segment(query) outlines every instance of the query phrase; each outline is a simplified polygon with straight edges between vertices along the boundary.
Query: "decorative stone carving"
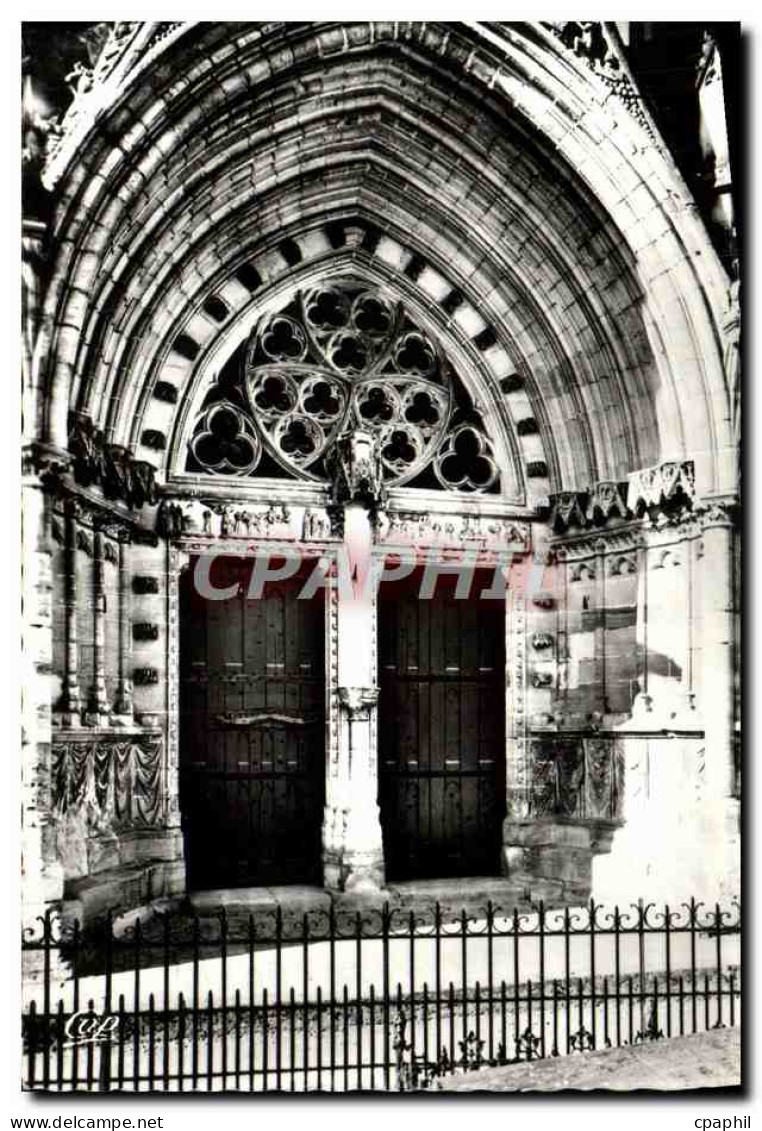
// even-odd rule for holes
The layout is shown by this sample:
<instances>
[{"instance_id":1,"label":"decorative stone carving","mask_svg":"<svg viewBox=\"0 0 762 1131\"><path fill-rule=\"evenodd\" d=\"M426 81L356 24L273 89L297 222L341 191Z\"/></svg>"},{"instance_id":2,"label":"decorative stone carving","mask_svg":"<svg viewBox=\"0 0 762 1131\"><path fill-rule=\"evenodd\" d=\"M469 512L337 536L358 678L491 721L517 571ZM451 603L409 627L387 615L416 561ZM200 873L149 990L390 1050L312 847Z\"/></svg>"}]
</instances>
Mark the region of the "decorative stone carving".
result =
<instances>
[{"instance_id":1,"label":"decorative stone carving","mask_svg":"<svg viewBox=\"0 0 762 1131\"><path fill-rule=\"evenodd\" d=\"M336 475L344 475L339 492L357 496L357 471L348 476L348 465L358 461L346 450L369 435L375 453L361 477L369 481L361 494L372 498L374 511L383 505L382 487L410 483L427 467L443 489L481 493L495 489L500 475L490 442L469 395L432 338L418 328L405 308L365 282L350 278L314 285L299 293L281 310L265 315L254 327L247 344L243 377L205 391L204 406L191 425L188 471L241 476L255 475L265 454L290 476L322 483L334 481L334 505L350 499L336 496Z\"/></svg>"},{"instance_id":2,"label":"decorative stone carving","mask_svg":"<svg viewBox=\"0 0 762 1131\"><path fill-rule=\"evenodd\" d=\"M102 432L86 417L76 417L70 430L68 442L75 482L85 487L100 486L107 498L123 500L129 507L138 508L156 502L155 470L149 462L135 459L123 446L106 443Z\"/></svg>"},{"instance_id":3,"label":"decorative stone carving","mask_svg":"<svg viewBox=\"0 0 762 1131\"><path fill-rule=\"evenodd\" d=\"M533 689L542 689L552 687L553 683L553 676L552 672L542 671L535 671L532 676L531 680Z\"/></svg>"},{"instance_id":4,"label":"decorative stone carving","mask_svg":"<svg viewBox=\"0 0 762 1131\"><path fill-rule=\"evenodd\" d=\"M385 504L386 494L381 467L379 443L370 432L357 429L340 435L328 453L326 460L327 470L332 479L331 499L333 506L360 503L373 513L377 513Z\"/></svg>"},{"instance_id":5,"label":"decorative stone carving","mask_svg":"<svg viewBox=\"0 0 762 1131\"><path fill-rule=\"evenodd\" d=\"M159 678L159 674L157 669L150 667L143 667L141 668L135 668L133 672L133 682L135 686L148 686L158 684Z\"/></svg>"},{"instance_id":6,"label":"decorative stone carving","mask_svg":"<svg viewBox=\"0 0 762 1131\"><path fill-rule=\"evenodd\" d=\"M532 635L531 642L532 646L536 651L541 651L553 648L553 636L546 632L536 632Z\"/></svg>"},{"instance_id":7,"label":"decorative stone carving","mask_svg":"<svg viewBox=\"0 0 762 1131\"><path fill-rule=\"evenodd\" d=\"M323 541L332 537L330 517L326 511L320 511L309 507L304 511L302 526L302 541Z\"/></svg>"},{"instance_id":8,"label":"decorative stone carving","mask_svg":"<svg viewBox=\"0 0 762 1131\"><path fill-rule=\"evenodd\" d=\"M632 473L628 478L628 489L627 504L630 511L639 516L653 508L669 510L687 504L693 499L695 492L695 477L693 461L668 461L661 464Z\"/></svg>"},{"instance_id":9,"label":"decorative stone carving","mask_svg":"<svg viewBox=\"0 0 762 1131\"><path fill-rule=\"evenodd\" d=\"M527 553L530 548L530 528L528 524L496 516L465 514L445 514L433 515L427 512L405 512L389 511L377 536L377 541L396 546L429 546L460 548L466 545L474 545L480 549L519 553Z\"/></svg>"},{"instance_id":10,"label":"decorative stone carving","mask_svg":"<svg viewBox=\"0 0 762 1131\"><path fill-rule=\"evenodd\" d=\"M159 581L157 577L150 575L136 575L133 579L133 592L138 595L159 594Z\"/></svg>"},{"instance_id":11,"label":"decorative stone carving","mask_svg":"<svg viewBox=\"0 0 762 1131\"><path fill-rule=\"evenodd\" d=\"M133 624L133 637L136 641L145 642L156 641L159 637L159 625L154 623L141 622Z\"/></svg>"},{"instance_id":12,"label":"decorative stone carving","mask_svg":"<svg viewBox=\"0 0 762 1131\"><path fill-rule=\"evenodd\" d=\"M538 817L556 816L573 817L583 820L621 820L624 791L624 744L618 735L547 735L531 739L532 775L531 814Z\"/></svg>"},{"instance_id":13,"label":"decorative stone carving","mask_svg":"<svg viewBox=\"0 0 762 1131\"><path fill-rule=\"evenodd\" d=\"M163 741L160 736L150 737L140 736L128 740L107 738L83 741L55 741L51 748L52 803L56 815L61 818L75 811L83 811L88 832L137 827L154 827L162 822L161 787L161 773L163 758Z\"/></svg>"},{"instance_id":14,"label":"decorative stone carving","mask_svg":"<svg viewBox=\"0 0 762 1131\"><path fill-rule=\"evenodd\" d=\"M645 131L650 138L654 140L654 131L646 114L639 94L622 65L604 24L600 21L555 21L547 24L562 43L587 65L607 87Z\"/></svg>"}]
</instances>

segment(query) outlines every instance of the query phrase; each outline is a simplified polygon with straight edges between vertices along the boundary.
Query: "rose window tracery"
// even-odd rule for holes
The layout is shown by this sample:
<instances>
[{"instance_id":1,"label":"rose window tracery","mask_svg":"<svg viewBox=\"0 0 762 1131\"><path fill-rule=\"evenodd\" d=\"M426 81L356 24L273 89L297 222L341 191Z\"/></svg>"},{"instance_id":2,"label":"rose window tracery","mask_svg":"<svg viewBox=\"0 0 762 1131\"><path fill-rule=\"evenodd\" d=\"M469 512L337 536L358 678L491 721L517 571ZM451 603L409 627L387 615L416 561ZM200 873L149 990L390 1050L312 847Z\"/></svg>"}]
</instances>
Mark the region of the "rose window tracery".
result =
<instances>
[{"instance_id":1,"label":"rose window tracery","mask_svg":"<svg viewBox=\"0 0 762 1131\"><path fill-rule=\"evenodd\" d=\"M191 433L187 469L221 475L284 474L320 482L329 480L330 451L338 436L359 428L375 436L386 486L409 485L473 492L497 491L500 477L490 442L462 384L434 341L417 327L399 302L355 280L313 286L296 295L283 310L262 316L245 343L223 369L208 394Z\"/></svg>"}]
</instances>

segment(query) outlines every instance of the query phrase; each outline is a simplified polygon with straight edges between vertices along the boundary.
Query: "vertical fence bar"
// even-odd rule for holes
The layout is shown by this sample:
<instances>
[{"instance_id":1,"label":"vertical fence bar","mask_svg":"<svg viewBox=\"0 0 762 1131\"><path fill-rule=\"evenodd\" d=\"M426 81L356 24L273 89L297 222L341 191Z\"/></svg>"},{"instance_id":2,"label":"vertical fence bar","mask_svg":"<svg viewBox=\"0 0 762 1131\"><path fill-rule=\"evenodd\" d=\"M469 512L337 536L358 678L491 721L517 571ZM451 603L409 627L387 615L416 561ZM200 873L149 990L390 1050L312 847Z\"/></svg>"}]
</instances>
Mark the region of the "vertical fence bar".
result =
<instances>
[{"instance_id":1,"label":"vertical fence bar","mask_svg":"<svg viewBox=\"0 0 762 1131\"><path fill-rule=\"evenodd\" d=\"M437 901L435 907L435 930L434 934L435 940L435 996L436 1002L435 1006L436 1012L435 1028L436 1046L436 1056L438 1060L441 1056L443 1047L442 1030L442 983L441 979L442 971L442 956L441 952L442 942L442 916L439 901Z\"/></svg>"},{"instance_id":2,"label":"vertical fence bar","mask_svg":"<svg viewBox=\"0 0 762 1131\"><path fill-rule=\"evenodd\" d=\"M207 1052L207 1091L212 1093L214 1084L214 1016L213 991L209 989L207 997L207 1032L206 1036Z\"/></svg>"},{"instance_id":3,"label":"vertical fence bar","mask_svg":"<svg viewBox=\"0 0 762 1131\"><path fill-rule=\"evenodd\" d=\"M275 954L276 960L275 1012L275 1085L276 1091L281 1091L282 1085L282 952L283 932L282 909L279 903L276 908Z\"/></svg>"},{"instance_id":4,"label":"vertical fence bar","mask_svg":"<svg viewBox=\"0 0 762 1131\"><path fill-rule=\"evenodd\" d=\"M261 1017L263 1042L262 1049L262 1069L263 1091L269 1091L269 1022L268 999L267 987L265 986L262 993L262 1010Z\"/></svg>"},{"instance_id":5,"label":"vertical fence bar","mask_svg":"<svg viewBox=\"0 0 762 1131\"><path fill-rule=\"evenodd\" d=\"M370 1070L370 1086L372 1090L375 1089L376 1070L376 1049L375 1026L375 986L371 982L369 994L369 1048Z\"/></svg>"},{"instance_id":6,"label":"vertical fence bar","mask_svg":"<svg viewBox=\"0 0 762 1131\"><path fill-rule=\"evenodd\" d=\"M596 960L595 947L596 907L592 897L590 903L590 930L589 934L590 944L589 958L590 972L590 1006L591 1024L590 1029L593 1049L597 1048L596 1003Z\"/></svg>"},{"instance_id":7,"label":"vertical fence bar","mask_svg":"<svg viewBox=\"0 0 762 1131\"><path fill-rule=\"evenodd\" d=\"M514 906L512 923L513 953L513 993L514 1039L515 1047L518 1048L518 1042L520 1035L520 1005L519 992L520 988L519 973L519 924L518 911Z\"/></svg>"},{"instance_id":8,"label":"vertical fence bar","mask_svg":"<svg viewBox=\"0 0 762 1131\"><path fill-rule=\"evenodd\" d=\"M110 1020L112 1011L113 943L113 921L111 911L108 911L106 915L104 948L105 954L105 985L103 1011L105 1016ZM105 1041L100 1048L100 1068L99 1091L110 1092L111 1074L111 1030L109 1029Z\"/></svg>"},{"instance_id":9,"label":"vertical fence bar","mask_svg":"<svg viewBox=\"0 0 762 1131\"><path fill-rule=\"evenodd\" d=\"M254 916L251 911L248 916L247 929L248 956L248 1067L250 1092L254 1092L255 1088L255 998L255 952L256 932Z\"/></svg>"},{"instance_id":10,"label":"vertical fence bar","mask_svg":"<svg viewBox=\"0 0 762 1131\"><path fill-rule=\"evenodd\" d=\"M384 1076L386 1089L390 1090L391 1086L390 1033L390 989L389 946L390 920L389 904L385 902L382 915L382 951L383 973L383 1020Z\"/></svg>"},{"instance_id":11,"label":"vertical fence bar","mask_svg":"<svg viewBox=\"0 0 762 1131\"><path fill-rule=\"evenodd\" d=\"M704 1031L708 1031L711 1027L710 1022L710 985L708 973L704 973Z\"/></svg>"},{"instance_id":12,"label":"vertical fence bar","mask_svg":"<svg viewBox=\"0 0 762 1131\"><path fill-rule=\"evenodd\" d=\"M717 1011L716 1028L723 1027L723 992L722 957L721 953L722 949L721 914L719 903L715 903L716 958L717 998Z\"/></svg>"},{"instance_id":13,"label":"vertical fence bar","mask_svg":"<svg viewBox=\"0 0 762 1131\"><path fill-rule=\"evenodd\" d=\"M42 1028L43 1040L43 1088L47 1091L50 1085L50 1047L49 1032L50 1028L51 998L50 994L51 984L52 917L52 910L49 906L45 912L43 920L43 1020Z\"/></svg>"},{"instance_id":14,"label":"vertical fence bar","mask_svg":"<svg viewBox=\"0 0 762 1131\"><path fill-rule=\"evenodd\" d=\"M565 973L565 999L566 1021L566 1050L567 1056L571 1051L571 976L570 953L570 929L571 929L569 908L567 906L564 911L564 951Z\"/></svg>"},{"instance_id":15,"label":"vertical fence bar","mask_svg":"<svg viewBox=\"0 0 762 1131\"><path fill-rule=\"evenodd\" d=\"M86 1084L88 1091L92 1091L94 1084L94 1054L95 1050L94 1043L90 1042L87 1049L87 1061ZM88 999L88 1027L90 1032L94 1031L95 1017L94 1000ZM46 1052L47 1050L47 1038L48 1034L46 1025Z\"/></svg>"},{"instance_id":16,"label":"vertical fence bar","mask_svg":"<svg viewBox=\"0 0 762 1131\"><path fill-rule=\"evenodd\" d=\"M344 982L342 996L342 1017L343 1039L343 1083L345 1092L349 1092L349 1076L350 1066L349 1043L349 1010L348 987Z\"/></svg>"},{"instance_id":17,"label":"vertical fence bar","mask_svg":"<svg viewBox=\"0 0 762 1131\"><path fill-rule=\"evenodd\" d=\"M540 996L539 1001L540 1017L539 1021L540 1027L540 1049L541 1057L545 1058L546 1052L545 1023L545 912L544 901L540 899L539 908L539 920L538 924L539 930L539 976Z\"/></svg>"},{"instance_id":18,"label":"vertical fence bar","mask_svg":"<svg viewBox=\"0 0 762 1131\"><path fill-rule=\"evenodd\" d=\"M646 989L645 980L645 926L646 906L642 898L638 902L638 925L637 929L638 941L638 978L640 1030L644 1031L646 1027L645 1014L645 993Z\"/></svg>"},{"instance_id":19,"label":"vertical fence bar","mask_svg":"<svg viewBox=\"0 0 762 1131\"><path fill-rule=\"evenodd\" d=\"M178 1000L177 1015L178 1019L177 1026L177 1073L178 1091L183 1093L184 1087L184 1049L186 1029L186 1010L184 996L181 991L178 995Z\"/></svg>"},{"instance_id":20,"label":"vertical fence bar","mask_svg":"<svg viewBox=\"0 0 762 1131\"><path fill-rule=\"evenodd\" d=\"M228 1025L227 1000L227 961L228 939L228 921L224 905L219 912L221 968L221 1056L222 1090L224 1091L227 1083L228 1063L227 1033Z\"/></svg>"},{"instance_id":21,"label":"vertical fence bar","mask_svg":"<svg viewBox=\"0 0 762 1131\"><path fill-rule=\"evenodd\" d=\"M696 952L696 921L697 907L695 899L692 896L689 907L690 917L690 940L691 962L691 991L692 1013L692 1032L697 1033L697 975Z\"/></svg>"},{"instance_id":22,"label":"vertical fence bar","mask_svg":"<svg viewBox=\"0 0 762 1131\"><path fill-rule=\"evenodd\" d=\"M620 914L618 905L615 905L614 912L615 968L615 993L616 1015L616 1044L619 1048L622 1042L621 1037L621 970L620 939Z\"/></svg>"},{"instance_id":23,"label":"vertical fence bar","mask_svg":"<svg viewBox=\"0 0 762 1131\"><path fill-rule=\"evenodd\" d=\"M608 977L604 975L603 982L603 1000L604 1022L604 1047L611 1047L611 1042L609 1032L609 1002Z\"/></svg>"},{"instance_id":24,"label":"vertical fence bar","mask_svg":"<svg viewBox=\"0 0 762 1131\"><path fill-rule=\"evenodd\" d=\"M193 946L192 971L192 1013L193 1023L192 1046L192 1087L194 1091L198 1088L199 1074L199 1026L200 1004L199 984L200 942L200 924L198 915L194 911L192 936Z\"/></svg>"},{"instance_id":25,"label":"vertical fence bar","mask_svg":"<svg viewBox=\"0 0 762 1131\"><path fill-rule=\"evenodd\" d=\"M317 1090L322 1091L322 988L318 984L316 998L316 1034Z\"/></svg>"},{"instance_id":26,"label":"vertical fence bar","mask_svg":"<svg viewBox=\"0 0 762 1131\"><path fill-rule=\"evenodd\" d=\"M133 1079L135 1092L140 1091L140 1038L141 1020L140 987L141 950L142 928L140 917L135 923L133 960L134 964L133 993Z\"/></svg>"},{"instance_id":27,"label":"vertical fence bar","mask_svg":"<svg viewBox=\"0 0 762 1131\"><path fill-rule=\"evenodd\" d=\"M235 1087L236 1091L240 1091L241 1061L241 997L240 988L236 988L234 1002L235 1015L234 1020L234 1073Z\"/></svg>"},{"instance_id":28,"label":"vertical fence bar","mask_svg":"<svg viewBox=\"0 0 762 1131\"><path fill-rule=\"evenodd\" d=\"M505 980L501 978L500 993L501 1029L501 1044L503 1056L508 1059L507 1027L507 988Z\"/></svg>"},{"instance_id":29,"label":"vertical fence bar","mask_svg":"<svg viewBox=\"0 0 762 1131\"><path fill-rule=\"evenodd\" d=\"M632 1046L634 1035L633 1015L634 1005L634 1001L633 980L632 975L629 975L628 980L628 998L629 1002L628 1017L628 1043Z\"/></svg>"},{"instance_id":30,"label":"vertical fence bar","mask_svg":"<svg viewBox=\"0 0 762 1131\"><path fill-rule=\"evenodd\" d=\"M678 987L679 1015L679 1033L681 1037L685 1034L684 1019L684 983L683 976L680 974Z\"/></svg>"},{"instance_id":31,"label":"vertical fence bar","mask_svg":"<svg viewBox=\"0 0 762 1131\"><path fill-rule=\"evenodd\" d=\"M39 1031L39 1025L36 1005L36 1001L32 999L29 1004L27 1038L27 1082L29 1089L34 1089L36 1081L36 1068L37 1038Z\"/></svg>"},{"instance_id":32,"label":"vertical fence bar","mask_svg":"<svg viewBox=\"0 0 762 1131\"><path fill-rule=\"evenodd\" d=\"M468 991L467 972L468 968L467 961L467 919L465 910L461 911L461 950L462 1006L462 1036L464 1041L466 1041L468 1032Z\"/></svg>"},{"instance_id":33,"label":"vertical fence bar","mask_svg":"<svg viewBox=\"0 0 762 1131\"><path fill-rule=\"evenodd\" d=\"M424 1071L428 1074L430 1063L429 1036L429 1008L428 985L427 981L424 981L422 995L423 1029L423 1057Z\"/></svg>"},{"instance_id":34,"label":"vertical fence bar","mask_svg":"<svg viewBox=\"0 0 762 1131\"><path fill-rule=\"evenodd\" d=\"M57 1010L57 1016L55 1029L56 1033L56 1083L59 1093L63 1087L64 1063L64 1054L63 1045L65 1037L65 1031L64 1010L63 1001L59 999Z\"/></svg>"},{"instance_id":35,"label":"vertical fence bar","mask_svg":"<svg viewBox=\"0 0 762 1131\"><path fill-rule=\"evenodd\" d=\"M363 1078L362 1072L363 1064L363 1002L362 979L362 918L358 909L355 918L355 956L356 976L355 980L356 1010L355 1014L356 1028L357 1063L356 1070L356 1087L361 1090Z\"/></svg>"},{"instance_id":36,"label":"vertical fence bar","mask_svg":"<svg viewBox=\"0 0 762 1131\"><path fill-rule=\"evenodd\" d=\"M290 1090L293 1094L295 1090L296 1056L296 1028L295 1024L296 1012L294 988L292 984L289 991L289 1048Z\"/></svg>"},{"instance_id":37,"label":"vertical fence bar","mask_svg":"<svg viewBox=\"0 0 762 1131\"><path fill-rule=\"evenodd\" d=\"M302 973L303 995L303 1049L302 1056L303 1062L304 1088L306 1092L309 1088L309 949L309 920L307 912L304 912L302 922Z\"/></svg>"},{"instance_id":38,"label":"vertical fence bar","mask_svg":"<svg viewBox=\"0 0 762 1131\"><path fill-rule=\"evenodd\" d=\"M409 976L410 998L410 1052L411 1066L415 1066L416 1054L415 996L416 995L415 968L416 921L414 913L411 909L409 917Z\"/></svg>"},{"instance_id":39,"label":"vertical fence bar","mask_svg":"<svg viewBox=\"0 0 762 1131\"><path fill-rule=\"evenodd\" d=\"M72 1003L73 1013L78 1013L80 1009L80 920L75 919L73 928L72 949L73 981L73 999ZM72 1085L75 1089L79 1081L79 1050L76 1041L72 1053Z\"/></svg>"},{"instance_id":40,"label":"vertical fence bar","mask_svg":"<svg viewBox=\"0 0 762 1131\"><path fill-rule=\"evenodd\" d=\"M450 1051L449 1055L450 1065L450 1071L452 1075L455 1070L455 992L453 983L450 981L448 993L449 1027L449 1039Z\"/></svg>"},{"instance_id":41,"label":"vertical fence bar","mask_svg":"<svg viewBox=\"0 0 762 1131\"><path fill-rule=\"evenodd\" d=\"M123 994L120 994L118 1001L118 1012L120 1040L117 1053L117 1077L119 1090L122 1090L124 1086L125 1068L125 1022L126 1018L125 1007L125 999Z\"/></svg>"},{"instance_id":42,"label":"vertical fence bar","mask_svg":"<svg viewBox=\"0 0 762 1131\"><path fill-rule=\"evenodd\" d=\"M481 991L480 982L478 978L475 984L474 999L475 1023L474 1029L476 1064L478 1068L481 1064Z\"/></svg>"},{"instance_id":43,"label":"vertical fence bar","mask_svg":"<svg viewBox=\"0 0 762 1131\"><path fill-rule=\"evenodd\" d=\"M729 976L729 1004L730 1024L731 1028L735 1026L735 980L734 971L731 969Z\"/></svg>"},{"instance_id":44,"label":"vertical fence bar","mask_svg":"<svg viewBox=\"0 0 762 1131\"><path fill-rule=\"evenodd\" d=\"M154 1092L155 1050L155 1001L153 992L150 992L148 1002L148 1013L147 1017L148 1023L148 1088L149 1092Z\"/></svg>"},{"instance_id":45,"label":"vertical fence bar","mask_svg":"<svg viewBox=\"0 0 762 1131\"><path fill-rule=\"evenodd\" d=\"M488 1058L491 1063L494 1059L495 1054L494 1047L494 986L493 943L494 909L491 898L487 905L487 977L488 987L487 991L488 997Z\"/></svg>"},{"instance_id":46,"label":"vertical fence bar","mask_svg":"<svg viewBox=\"0 0 762 1131\"><path fill-rule=\"evenodd\" d=\"M671 938L670 931L671 925L669 904L665 904L665 939L666 1013L667 1037L671 1037L673 1028L672 1023L672 1002L673 998L672 987L671 958Z\"/></svg>"},{"instance_id":47,"label":"vertical fence bar","mask_svg":"<svg viewBox=\"0 0 762 1131\"><path fill-rule=\"evenodd\" d=\"M335 1016L337 1003L336 998L336 924L334 904L332 902L329 911L329 989L330 993L329 1034L329 1052L330 1062L329 1066L330 1092L335 1091L336 1049L336 1021Z\"/></svg>"},{"instance_id":48,"label":"vertical fence bar","mask_svg":"<svg viewBox=\"0 0 762 1131\"><path fill-rule=\"evenodd\" d=\"M170 1065L170 1038L169 1033L170 1011L170 965L171 961L170 944L170 919L169 914L165 914L162 919L163 931L162 937L163 947L162 963L163 968L163 1086L165 1091L169 1091Z\"/></svg>"},{"instance_id":49,"label":"vertical fence bar","mask_svg":"<svg viewBox=\"0 0 762 1131\"><path fill-rule=\"evenodd\" d=\"M553 1046L550 1054L556 1058L559 1054L558 1038L559 1016L559 1006L558 981L554 978L553 985Z\"/></svg>"}]
</instances>

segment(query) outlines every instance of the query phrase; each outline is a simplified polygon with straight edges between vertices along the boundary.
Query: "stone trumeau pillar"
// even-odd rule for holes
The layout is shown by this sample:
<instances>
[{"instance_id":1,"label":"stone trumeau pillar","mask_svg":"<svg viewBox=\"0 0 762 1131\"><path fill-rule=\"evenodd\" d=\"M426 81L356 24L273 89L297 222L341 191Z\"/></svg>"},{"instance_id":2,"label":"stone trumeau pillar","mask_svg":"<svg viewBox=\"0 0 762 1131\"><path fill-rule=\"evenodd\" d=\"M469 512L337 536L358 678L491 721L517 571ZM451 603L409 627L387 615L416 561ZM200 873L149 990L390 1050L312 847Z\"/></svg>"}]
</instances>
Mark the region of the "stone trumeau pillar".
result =
<instances>
[{"instance_id":1,"label":"stone trumeau pillar","mask_svg":"<svg viewBox=\"0 0 762 1131\"><path fill-rule=\"evenodd\" d=\"M373 518L384 497L375 441L368 434L358 431L340 436L332 453L333 491L333 510L344 529L343 562L339 564L337 629L338 635L338 696L340 712L338 763L334 797L341 811L341 828L332 831L333 851L339 854L338 883L345 891L381 891L385 881L381 825L377 796L377 759L375 745L377 698L375 632L376 605L374 584L368 582L373 538Z\"/></svg>"}]
</instances>

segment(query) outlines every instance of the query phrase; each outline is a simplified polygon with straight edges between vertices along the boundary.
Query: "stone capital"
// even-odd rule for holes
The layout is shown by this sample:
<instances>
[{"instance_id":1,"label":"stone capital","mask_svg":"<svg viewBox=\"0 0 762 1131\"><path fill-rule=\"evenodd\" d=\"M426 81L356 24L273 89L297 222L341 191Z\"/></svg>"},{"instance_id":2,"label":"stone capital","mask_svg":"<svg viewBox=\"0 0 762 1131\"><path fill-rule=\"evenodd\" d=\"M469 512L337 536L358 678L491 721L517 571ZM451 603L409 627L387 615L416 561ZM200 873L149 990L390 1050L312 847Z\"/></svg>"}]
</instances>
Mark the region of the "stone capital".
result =
<instances>
[{"instance_id":1,"label":"stone capital","mask_svg":"<svg viewBox=\"0 0 762 1131\"><path fill-rule=\"evenodd\" d=\"M339 686L338 691L340 703L351 721L365 721L369 719L372 708L377 704L379 693L379 688L366 686L355 687Z\"/></svg>"}]
</instances>

